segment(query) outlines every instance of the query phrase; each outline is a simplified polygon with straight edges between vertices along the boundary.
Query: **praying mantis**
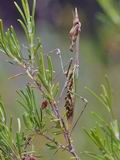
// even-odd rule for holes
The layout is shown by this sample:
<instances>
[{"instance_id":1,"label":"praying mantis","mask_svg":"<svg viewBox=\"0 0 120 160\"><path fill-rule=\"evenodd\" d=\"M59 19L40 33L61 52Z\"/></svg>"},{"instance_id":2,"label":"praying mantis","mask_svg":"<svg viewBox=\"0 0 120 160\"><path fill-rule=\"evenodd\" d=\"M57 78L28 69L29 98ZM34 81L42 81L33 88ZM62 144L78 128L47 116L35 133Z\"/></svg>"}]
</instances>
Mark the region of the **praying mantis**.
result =
<instances>
[{"instance_id":1,"label":"praying mantis","mask_svg":"<svg viewBox=\"0 0 120 160\"><path fill-rule=\"evenodd\" d=\"M79 71L79 50L80 52L79 45L79 41L81 28L81 24L79 20L77 8L75 8L75 11L73 13L73 25L69 33L69 36L71 41L70 48L69 48L71 52L75 55L74 58L75 56L74 60L72 57L70 60L67 71L64 71L63 63L61 54L60 49L57 49L56 52L60 59L61 65L62 70L66 78L66 81L61 92L60 97L63 95L64 90L66 90L65 102L64 107L66 111L66 116L68 124L68 128L71 128L71 125L72 127L71 131L73 131L73 130L77 124L86 107L88 102L87 101L86 99L80 96L79 97L85 104L77 119L73 125L72 125L73 121L73 117L75 108L75 97L78 96L76 93L77 79L78 81Z\"/></svg>"},{"instance_id":2,"label":"praying mantis","mask_svg":"<svg viewBox=\"0 0 120 160\"><path fill-rule=\"evenodd\" d=\"M71 41L70 50L74 55L75 53L75 61L71 60L67 71L65 74L67 79L67 82L65 87L67 91L67 95L65 97L65 104L64 106L66 110L66 115L68 123L68 128L71 128L72 125L71 133L72 132L85 109L87 105L87 100L84 98L80 96L80 98L85 104L85 105L82 111L79 115L77 120L76 121L72 127L73 119L73 117L75 108L75 104L76 90L77 82L79 74L79 55L80 49L79 45L80 38L81 24L79 20L77 8L75 8L75 11L73 13L73 25L69 33L69 34Z\"/></svg>"}]
</instances>

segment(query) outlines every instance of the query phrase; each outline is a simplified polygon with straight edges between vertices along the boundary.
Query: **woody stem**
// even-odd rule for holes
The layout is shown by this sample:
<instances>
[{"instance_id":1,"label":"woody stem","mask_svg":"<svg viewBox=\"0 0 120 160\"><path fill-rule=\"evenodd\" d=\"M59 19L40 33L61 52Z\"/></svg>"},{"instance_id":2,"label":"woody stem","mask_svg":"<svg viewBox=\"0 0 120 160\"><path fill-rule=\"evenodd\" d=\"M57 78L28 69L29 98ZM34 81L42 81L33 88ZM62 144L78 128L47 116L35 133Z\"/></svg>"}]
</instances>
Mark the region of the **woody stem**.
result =
<instances>
[{"instance_id":1,"label":"woody stem","mask_svg":"<svg viewBox=\"0 0 120 160\"><path fill-rule=\"evenodd\" d=\"M79 156L77 154L73 145L71 141L71 136L68 129L67 128L63 118L61 116L56 102L55 101L51 101L49 102L54 113L56 117L60 120L61 126L63 129L64 136L66 143L67 141L68 147L68 152L71 153L76 160L80 160Z\"/></svg>"}]
</instances>

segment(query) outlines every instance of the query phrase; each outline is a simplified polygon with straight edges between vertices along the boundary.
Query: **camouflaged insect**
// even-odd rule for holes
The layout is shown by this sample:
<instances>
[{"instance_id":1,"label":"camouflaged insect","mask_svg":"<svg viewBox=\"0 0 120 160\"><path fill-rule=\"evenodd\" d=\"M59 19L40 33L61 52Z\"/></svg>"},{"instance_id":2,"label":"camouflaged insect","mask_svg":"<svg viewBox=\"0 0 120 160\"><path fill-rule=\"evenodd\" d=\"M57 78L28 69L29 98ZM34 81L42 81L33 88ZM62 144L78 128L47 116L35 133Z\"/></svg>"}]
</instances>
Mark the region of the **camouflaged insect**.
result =
<instances>
[{"instance_id":1,"label":"camouflaged insect","mask_svg":"<svg viewBox=\"0 0 120 160\"><path fill-rule=\"evenodd\" d=\"M75 81L75 79L76 75L75 75L77 68L79 65L79 61L77 53L78 55L79 53L79 47L77 46L78 47L77 50L75 49L76 58L74 59L76 59L74 64L72 64L73 61L70 62L67 72L65 74L67 79L66 88L67 92L65 98L65 104L64 106L66 110L66 117L68 122L68 126L70 129L72 124L74 111L75 105L75 95L73 94L75 91L75 87L76 89L75 84L76 86ZM73 25L69 33L69 34L71 41L70 49L73 53L74 49L74 45L76 48L76 44L79 43L79 33L81 29L81 24L79 20L77 9L76 7L75 10L73 18Z\"/></svg>"}]
</instances>

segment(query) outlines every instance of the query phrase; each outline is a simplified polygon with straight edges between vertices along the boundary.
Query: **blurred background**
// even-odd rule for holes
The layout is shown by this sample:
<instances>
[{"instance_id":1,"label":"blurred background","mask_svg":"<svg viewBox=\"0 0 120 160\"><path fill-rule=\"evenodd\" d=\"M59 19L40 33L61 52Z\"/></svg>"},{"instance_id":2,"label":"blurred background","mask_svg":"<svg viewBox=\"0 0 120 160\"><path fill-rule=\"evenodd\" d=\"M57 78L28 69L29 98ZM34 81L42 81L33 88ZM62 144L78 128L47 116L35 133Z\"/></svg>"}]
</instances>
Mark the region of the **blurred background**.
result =
<instances>
[{"instance_id":1,"label":"blurred background","mask_svg":"<svg viewBox=\"0 0 120 160\"><path fill-rule=\"evenodd\" d=\"M88 92L84 87L87 86L89 87L98 93L100 93L100 84L104 82L104 76L106 73L109 77L113 90L113 109L115 113L117 118L119 119L120 111L119 105L120 101L120 38L120 1L118 0L62 0L37 0L36 17L37 30L37 34L41 36L45 52L47 53L52 50L56 48L60 48L62 55L64 63L65 64L70 56L69 46L70 44L68 33L72 25L72 10L76 7L78 8L81 24L82 22L82 29L80 39L80 60L79 85L78 94L83 96L87 98L89 102L86 110L83 116L80 120L79 123L73 133L73 137L77 150L79 154L83 151L88 150L94 151L96 148L92 145L90 139L84 134L83 128L94 126L95 122L95 118L91 116L91 111L95 111L103 115L107 116L107 113L103 106L92 96ZM15 90L24 88L27 81L26 77L19 77L15 79L11 80L8 79L10 76L21 72L21 69L8 63L8 58L0 54L0 94L3 98L6 103L6 108L9 113L9 115L13 114L15 118L14 119L14 124L16 129L16 117L22 115L22 111L23 112L16 102L17 95ZM24 44L25 38L21 29L16 20L21 17L18 14L14 5L13 0L0 0L0 18L3 19L4 25L6 29L12 24L15 28L19 37L20 41ZM55 159L60 160L61 158L68 159L68 155L62 153L58 153L53 156L51 152L46 153L45 147L40 146L45 154L45 160L50 159L51 160ZM75 118L81 110L83 104L78 100L78 104L76 109ZM55 65L59 70L58 60L56 56L57 55L53 55ZM89 158L82 155L83 159L87 160ZM19 5L21 0L16 0ZM29 0L30 4L33 0ZM59 159L59 154L61 155ZM43 143L41 140L41 144Z\"/></svg>"}]
</instances>

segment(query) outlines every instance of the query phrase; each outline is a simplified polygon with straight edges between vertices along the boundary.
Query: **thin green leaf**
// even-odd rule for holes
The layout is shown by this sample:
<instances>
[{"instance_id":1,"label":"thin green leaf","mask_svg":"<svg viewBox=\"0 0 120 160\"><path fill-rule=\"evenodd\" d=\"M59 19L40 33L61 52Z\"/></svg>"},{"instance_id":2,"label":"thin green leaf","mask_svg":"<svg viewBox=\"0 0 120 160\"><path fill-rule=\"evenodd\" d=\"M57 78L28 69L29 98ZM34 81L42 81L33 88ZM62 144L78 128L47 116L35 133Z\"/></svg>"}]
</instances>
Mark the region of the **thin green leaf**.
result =
<instances>
[{"instance_id":1,"label":"thin green leaf","mask_svg":"<svg viewBox=\"0 0 120 160\"><path fill-rule=\"evenodd\" d=\"M107 90L109 97L110 104L112 107L112 88L107 75L105 75L105 78L108 90L107 88Z\"/></svg>"},{"instance_id":2,"label":"thin green leaf","mask_svg":"<svg viewBox=\"0 0 120 160\"><path fill-rule=\"evenodd\" d=\"M33 4L32 13L32 17L34 20L35 16L35 12L36 4L36 0L33 0Z\"/></svg>"},{"instance_id":3,"label":"thin green leaf","mask_svg":"<svg viewBox=\"0 0 120 160\"><path fill-rule=\"evenodd\" d=\"M24 11L24 13L28 22L30 19L30 12L29 5L27 0L21 0L23 9Z\"/></svg>"},{"instance_id":4,"label":"thin green leaf","mask_svg":"<svg viewBox=\"0 0 120 160\"><path fill-rule=\"evenodd\" d=\"M9 129L12 134L12 129L13 117L11 116L10 118Z\"/></svg>"},{"instance_id":5,"label":"thin green leaf","mask_svg":"<svg viewBox=\"0 0 120 160\"><path fill-rule=\"evenodd\" d=\"M56 97L59 91L59 83L55 84L52 88L52 93L53 97Z\"/></svg>"},{"instance_id":6,"label":"thin green leaf","mask_svg":"<svg viewBox=\"0 0 120 160\"><path fill-rule=\"evenodd\" d=\"M89 88L87 87L84 88L86 89L94 96L106 107L106 105L103 100L102 100L100 96L99 96L93 91Z\"/></svg>"},{"instance_id":7,"label":"thin green leaf","mask_svg":"<svg viewBox=\"0 0 120 160\"><path fill-rule=\"evenodd\" d=\"M51 150L57 149L57 146L50 144L47 143L46 146Z\"/></svg>"},{"instance_id":8,"label":"thin green leaf","mask_svg":"<svg viewBox=\"0 0 120 160\"><path fill-rule=\"evenodd\" d=\"M33 126L31 122L28 114L24 114L23 117L23 121L26 127L26 128L31 129L33 128Z\"/></svg>"},{"instance_id":9,"label":"thin green leaf","mask_svg":"<svg viewBox=\"0 0 120 160\"><path fill-rule=\"evenodd\" d=\"M14 3L16 7L23 19L25 24L26 24L26 18L23 12L17 3L18 2L14 2Z\"/></svg>"},{"instance_id":10,"label":"thin green leaf","mask_svg":"<svg viewBox=\"0 0 120 160\"><path fill-rule=\"evenodd\" d=\"M1 99L1 96L0 99L0 111L1 117L0 118L2 121L2 122L6 124L6 114L4 105Z\"/></svg>"},{"instance_id":11,"label":"thin green leaf","mask_svg":"<svg viewBox=\"0 0 120 160\"><path fill-rule=\"evenodd\" d=\"M3 42L4 40L4 33L3 26L3 22L0 18L0 37Z\"/></svg>"},{"instance_id":12,"label":"thin green leaf","mask_svg":"<svg viewBox=\"0 0 120 160\"><path fill-rule=\"evenodd\" d=\"M42 79L46 82L47 82L46 75L46 70L45 70L44 57L42 51L40 55L39 66L39 72L41 77L42 75Z\"/></svg>"},{"instance_id":13,"label":"thin green leaf","mask_svg":"<svg viewBox=\"0 0 120 160\"><path fill-rule=\"evenodd\" d=\"M117 120L113 120L115 121L111 122L111 126L114 134L117 139L120 140L120 133L119 129L118 122Z\"/></svg>"},{"instance_id":14,"label":"thin green leaf","mask_svg":"<svg viewBox=\"0 0 120 160\"><path fill-rule=\"evenodd\" d=\"M22 157L21 144L21 134L20 133L16 133L16 141L18 149L19 154L22 159Z\"/></svg>"},{"instance_id":15,"label":"thin green leaf","mask_svg":"<svg viewBox=\"0 0 120 160\"><path fill-rule=\"evenodd\" d=\"M38 37L38 42L35 48L34 49L34 54L36 55L38 51L41 46L41 41Z\"/></svg>"},{"instance_id":16,"label":"thin green leaf","mask_svg":"<svg viewBox=\"0 0 120 160\"><path fill-rule=\"evenodd\" d=\"M53 66L52 61L50 56L47 56L48 66L48 71L49 69L48 76L49 74L48 78L48 80L52 85L53 75Z\"/></svg>"},{"instance_id":17,"label":"thin green leaf","mask_svg":"<svg viewBox=\"0 0 120 160\"><path fill-rule=\"evenodd\" d=\"M35 12L36 4L36 0L33 0L32 15L32 27L34 30L35 33Z\"/></svg>"}]
</instances>

